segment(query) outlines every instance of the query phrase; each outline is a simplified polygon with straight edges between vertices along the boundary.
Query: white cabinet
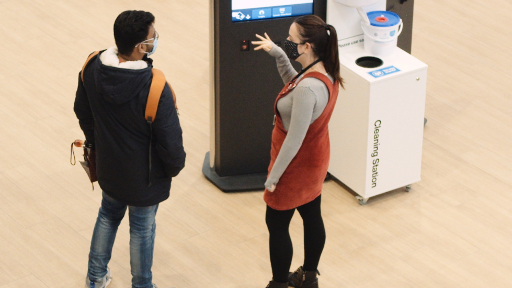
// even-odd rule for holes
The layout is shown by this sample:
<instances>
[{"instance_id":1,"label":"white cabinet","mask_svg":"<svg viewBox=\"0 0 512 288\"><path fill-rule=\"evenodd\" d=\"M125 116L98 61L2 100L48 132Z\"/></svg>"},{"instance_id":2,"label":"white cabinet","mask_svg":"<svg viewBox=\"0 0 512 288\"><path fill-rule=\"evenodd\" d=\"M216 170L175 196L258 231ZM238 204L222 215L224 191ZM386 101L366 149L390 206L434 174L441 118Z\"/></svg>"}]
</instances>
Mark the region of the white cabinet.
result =
<instances>
[{"instance_id":1,"label":"white cabinet","mask_svg":"<svg viewBox=\"0 0 512 288\"><path fill-rule=\"evenodd\" d=\"M362 68L355 64L356 59L367 55L361 46L340 51L341 75L345 81L345 90L341 89L329 126L330 133L331 153L329 173L360 195L361 204L365 204L368 198L420 181L427 73L427 65L400 49L393 55L382 59L384 64L377 68Z\"/></svg>"}]
</instances>

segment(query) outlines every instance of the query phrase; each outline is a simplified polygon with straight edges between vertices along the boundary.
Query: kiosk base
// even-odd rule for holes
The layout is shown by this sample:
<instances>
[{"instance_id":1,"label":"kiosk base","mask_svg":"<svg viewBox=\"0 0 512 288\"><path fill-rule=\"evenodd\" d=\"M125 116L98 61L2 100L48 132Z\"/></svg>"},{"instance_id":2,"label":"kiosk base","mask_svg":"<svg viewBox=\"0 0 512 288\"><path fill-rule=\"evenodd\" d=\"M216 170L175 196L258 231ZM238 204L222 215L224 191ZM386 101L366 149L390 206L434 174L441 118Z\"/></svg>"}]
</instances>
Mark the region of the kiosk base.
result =
<instances>
[{"instance_id":1,"label":"kiosk base","mask_svg":"<svg viewBox=\"0 0 512 288\"><path fill-rule=\"evenodd\" d=\"M257 191L261 191L265 189L264 186L267 177L267 173L248 174L242 175L229 176L221 177L216 173L214 168L211 168L210 163L210 152L207 152L203 164L202 171L206 178L222 191L227 193L240 192Z\"/></svg>"}]
</instances>

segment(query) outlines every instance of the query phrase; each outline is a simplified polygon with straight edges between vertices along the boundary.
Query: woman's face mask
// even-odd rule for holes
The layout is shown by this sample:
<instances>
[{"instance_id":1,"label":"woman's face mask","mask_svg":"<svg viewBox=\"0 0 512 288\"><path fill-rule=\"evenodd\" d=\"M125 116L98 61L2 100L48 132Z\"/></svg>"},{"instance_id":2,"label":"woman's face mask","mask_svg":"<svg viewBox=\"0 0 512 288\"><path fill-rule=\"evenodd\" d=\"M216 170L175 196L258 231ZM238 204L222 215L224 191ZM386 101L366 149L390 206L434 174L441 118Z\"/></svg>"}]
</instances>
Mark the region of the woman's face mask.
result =
<instances>
[{"instance_id":1,"label":"woman's face mask","mask_svg":"<svg viewBox=\"0 0 512 288\"><path fill-rule=\"evenodd\" d=\"M285 40L284 43L284 50L286 54L290 60L295 60L300 57L303 53L300 54L298 51L298 45L303 44L305 43L301 43L299 44L288 40Z\"/></svg>"}]
</instances>

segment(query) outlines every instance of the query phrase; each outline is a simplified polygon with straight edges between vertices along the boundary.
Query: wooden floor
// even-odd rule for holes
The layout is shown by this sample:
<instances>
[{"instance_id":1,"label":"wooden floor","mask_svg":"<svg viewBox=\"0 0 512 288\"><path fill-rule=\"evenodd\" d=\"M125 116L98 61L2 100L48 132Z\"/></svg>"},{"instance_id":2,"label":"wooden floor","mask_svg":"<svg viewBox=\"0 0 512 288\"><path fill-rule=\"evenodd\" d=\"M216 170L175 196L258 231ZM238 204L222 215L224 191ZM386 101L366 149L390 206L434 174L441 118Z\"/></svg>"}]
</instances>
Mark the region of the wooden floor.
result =
<instances>
[{"instance_id":1,"label":"wooden floor","mask_svg":"<svg viewBox=\"0 0 512 288\"><path fill-rule=\"evenodd\" d=\"M72 110L79 69L89 52L113 46L112 25L117 15L124 10L139 9L153 12L157 18L156 27L161 36L158 50L154 56L156 67L163 70L177 92L187 154L186 168L173 182L170 199L161 204L157 217L158 224L154 264L154 282L162 287L254 287L265 287L271 277L262 193L223 194L207 181L201 173L202 160L209 149L209 25L209 2L205 0L146 1L120 0L0 0L0 288L29 287L83 287L91 236L101 197L99 186L93 192L81 168L69 165L69 146L72 140L84 137ZM512 43L508 27L512 4L509 0L481 1L416 0L412 54L429 65L422 181L414 185L411 192L395 191L372 199L363 207L351 194L332 181L325 184L323 202L327 241L320 265L322 287L387 288L410 287L512 287L512 57L510 51ZM131 287L128 221L124 221L119 230L110 266L113 274L112 288ZM296 214L290 227L295 249L292 270L302 263L302 222Z\"/></svg>"}]
</instances>

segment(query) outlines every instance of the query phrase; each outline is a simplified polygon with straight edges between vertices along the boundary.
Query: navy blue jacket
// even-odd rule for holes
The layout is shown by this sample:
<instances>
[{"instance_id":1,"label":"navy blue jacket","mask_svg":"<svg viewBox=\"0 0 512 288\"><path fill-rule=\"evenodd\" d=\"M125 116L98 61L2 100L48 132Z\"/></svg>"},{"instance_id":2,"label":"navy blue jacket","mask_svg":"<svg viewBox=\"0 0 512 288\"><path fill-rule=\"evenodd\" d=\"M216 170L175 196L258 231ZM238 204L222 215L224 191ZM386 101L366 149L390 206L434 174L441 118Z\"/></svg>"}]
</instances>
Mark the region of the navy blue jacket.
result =
<instances>
[{"instance_id":1,"label":"navy blue jacket","mask_svg":"<svg viewBox=\"0 0 512 288\"><path fill-rule=\"evenodd\" d=\"M148 68L137 70L124 69L103 65L98 55L91 59L84 72L84 82L79 78L74 106L74 110L87 141L95 147L98 182L102 190L113 198L127 205L136 206L151 206L166 200L169 196L171 181L184 167L186 155L183 146L182 131L170 88L166 83L160 99L156 116L152 126L152 133L144 117L147 100L152 79L152 59L144 57L148 64ZM150 144L151 142L151 173L149 162Z\"/></svg>"}]
</instances>

